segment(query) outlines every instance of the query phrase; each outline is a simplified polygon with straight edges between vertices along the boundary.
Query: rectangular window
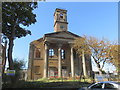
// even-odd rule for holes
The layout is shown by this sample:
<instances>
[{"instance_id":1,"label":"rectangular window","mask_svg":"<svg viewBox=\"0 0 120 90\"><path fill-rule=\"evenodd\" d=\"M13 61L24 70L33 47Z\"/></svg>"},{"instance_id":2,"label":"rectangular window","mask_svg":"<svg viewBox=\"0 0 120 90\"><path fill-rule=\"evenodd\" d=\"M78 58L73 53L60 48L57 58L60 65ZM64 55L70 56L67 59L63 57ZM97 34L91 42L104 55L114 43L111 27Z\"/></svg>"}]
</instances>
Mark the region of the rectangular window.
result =
<instances>
[{"instance_id":1,"label":"rectangular window","mask_svg":"<svg viewBox=\"0 0 120 90\"><path fill-rule=\"evenodd\" d=\"M41 57L40 48L36 48L35 51L35 58L40 58Z\"/></svg>"},{"instance_id":2,"label":"rectangular window","mask_svg":"<svg viewBox=\"0 0 120 90\"><path fill-rule=\"evenodd\" d=\"M65 50L62 49L61 52L61 59L65 59Z\"/></svg>"},{"instance_id":3,"label":"rectangular window","mask_svg":"<svg viewBox=\"0 0 120 90\"><path fill-rule=\"evenodd\" d=\"M63 77L67 77L68 76L67 71L67 66L62 66L62 75Z\"/></svg>"},{"instance_id":4,"label":"rectangular window","mask_svg":"<svg viewBox=\"0 0 120 90\"><path fill-rule=\"evenodd\" d=\"M40 66L35 66L34 69L34 73L36 74L40 74Z\"/></svg>"},{"instance_id":5,"label":"rectangular window","mask_svg":"<svg viewBox=\"0 0 120 90\"><path fill-rule=\"evenodd\" d=\"M54 56L54 49L49 49L49 56L52 57Z\"/></svg>"},{"instance_id":6,"label":"rectangular window","mask_svg":"<svg viewBox=\"0 0 120 90\"><path fill-rule=\"evenodd\" d=\"M62 69L67 69L67 66L62 66Z\"/></svg>"}]
</instances>

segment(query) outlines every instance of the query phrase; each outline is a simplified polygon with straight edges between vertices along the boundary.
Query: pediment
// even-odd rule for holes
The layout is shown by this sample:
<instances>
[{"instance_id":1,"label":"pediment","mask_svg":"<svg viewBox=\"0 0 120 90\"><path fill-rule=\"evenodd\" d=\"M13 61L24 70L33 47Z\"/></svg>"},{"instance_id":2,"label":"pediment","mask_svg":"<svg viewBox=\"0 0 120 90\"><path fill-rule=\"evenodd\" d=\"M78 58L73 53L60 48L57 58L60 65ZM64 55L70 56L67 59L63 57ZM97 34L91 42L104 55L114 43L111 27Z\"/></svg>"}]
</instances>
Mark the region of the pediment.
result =
<instances>
[{"instance_id":1,"label":"pediment","mask_svg":"<svg viewBox=\"0 0 120 90\"><path fill-rule=\"evenodd\" d=\"M60 38L70 39L74 39L79 37L81 37L73 33L66 31L60 31L62 32L57 32L45 34L45 37L49 37Z\"/></svg>"}]
</instances>

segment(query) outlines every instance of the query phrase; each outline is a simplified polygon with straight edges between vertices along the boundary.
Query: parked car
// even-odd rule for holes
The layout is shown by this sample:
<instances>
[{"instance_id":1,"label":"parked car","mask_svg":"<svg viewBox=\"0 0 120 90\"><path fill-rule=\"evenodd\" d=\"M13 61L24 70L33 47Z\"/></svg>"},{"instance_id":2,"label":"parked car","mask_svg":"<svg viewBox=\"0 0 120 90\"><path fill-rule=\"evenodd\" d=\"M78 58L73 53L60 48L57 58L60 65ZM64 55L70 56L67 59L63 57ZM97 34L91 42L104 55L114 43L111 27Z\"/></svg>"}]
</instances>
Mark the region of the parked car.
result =
<instances>
[{"instance_id":1,"label":"parked car","mask_svg":"<svg viewBox=\"0 0 120 90\"><path fill-rule=\"evenodd\" d=\"M87 87L84 87L78 90L120 90L120 83L111 81L104 81L102 82L98 82L91 85Z\"/></svg>"}]
</instances>

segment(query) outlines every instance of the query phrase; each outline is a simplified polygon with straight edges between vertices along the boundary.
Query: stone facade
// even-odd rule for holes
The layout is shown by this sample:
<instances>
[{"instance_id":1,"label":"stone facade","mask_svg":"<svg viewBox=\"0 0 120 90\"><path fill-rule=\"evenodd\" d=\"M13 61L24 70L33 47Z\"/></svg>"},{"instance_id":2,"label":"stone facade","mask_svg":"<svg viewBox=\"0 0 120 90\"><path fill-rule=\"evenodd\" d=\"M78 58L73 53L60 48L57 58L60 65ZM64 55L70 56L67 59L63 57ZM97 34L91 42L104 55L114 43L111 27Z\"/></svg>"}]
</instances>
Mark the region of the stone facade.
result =
<instances>
[{"instance_id":1,"label":"stone facade","mask_svg":"<svg viewBox=\"0 0 120 90\"><path fill-rule=\"evenodd\" d=\"M84 75L85 76L90 76L91 74L92 69L91 65L91 61L90 56L87 56L83 54L83 58L78 56L75 51L72 45L73 45L75 39L78 38L83 38L75 34L68 31L67 28L67 23L68 25L67 18L67 10L60 9L56 9L54 15L54 32L52 33L48 33L46 34L41 38L30 43L29 57L28 74L28 79L32 79L35 80L41 78L47 78L52 76L65 77L72 77Z\"/></svg>"}]
</instances>

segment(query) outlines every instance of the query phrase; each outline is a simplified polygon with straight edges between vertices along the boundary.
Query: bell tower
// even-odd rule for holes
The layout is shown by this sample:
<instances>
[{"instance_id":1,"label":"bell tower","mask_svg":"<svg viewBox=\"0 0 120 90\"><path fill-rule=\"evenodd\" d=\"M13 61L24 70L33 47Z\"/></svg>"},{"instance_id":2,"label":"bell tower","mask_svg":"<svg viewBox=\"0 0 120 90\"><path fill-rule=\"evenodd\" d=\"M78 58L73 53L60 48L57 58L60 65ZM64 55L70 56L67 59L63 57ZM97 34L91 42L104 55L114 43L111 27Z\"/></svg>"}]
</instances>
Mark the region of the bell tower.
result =
<instances>
[{"instance_id":1,"label":"bell tower","mask_svg":"<svg viewBox=\"0 0 120 90\"><path fill-rule=\"evenodd\" d=\"M54 15L54 32L65 31L69 30L68 29L67 15L67 10L61 9L56 8Z\"/></svg>"}]
</instances>

